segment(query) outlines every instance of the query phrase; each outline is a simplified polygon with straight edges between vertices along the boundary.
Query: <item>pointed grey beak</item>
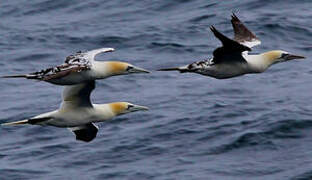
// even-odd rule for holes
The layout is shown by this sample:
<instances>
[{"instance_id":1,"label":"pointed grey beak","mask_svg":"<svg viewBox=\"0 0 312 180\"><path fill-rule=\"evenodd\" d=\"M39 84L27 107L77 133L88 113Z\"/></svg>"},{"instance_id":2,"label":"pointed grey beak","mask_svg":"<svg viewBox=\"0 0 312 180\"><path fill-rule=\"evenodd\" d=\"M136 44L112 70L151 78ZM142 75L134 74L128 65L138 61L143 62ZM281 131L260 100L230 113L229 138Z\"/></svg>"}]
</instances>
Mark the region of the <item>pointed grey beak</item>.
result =
<instances>
[{"instance_id":1,"label":"pointed grey beak","mask_svg":"<svg viewBox=\"0 0 312 180\"><path fill-rule=\"evenodd\" d=\"M145 111L149 110L149 108L145 106L135 105L133 107L132 106L130 110L133 111Z\"/></svg>"},{"instance_id":2,"label":"pointed grey beak","mask_svg":"<svg viewBox=\"0 0 312 180\"><path fill-rule=\"evenodd\" d=\"M298 55L287 54L285 58L287 60L299 59L303 59L306 57Z\"/></svg>"},{"instance_id":3,"label":"pointed grey beak","mask_svg":"<svg viewBox=\"0 0 312 180\"><path fill-rule=\"evenodd\" d=\"M130 73L150 73L150 71L146 70L145 69L134 66L127 71Z\"/></svg>"}]
</instances>

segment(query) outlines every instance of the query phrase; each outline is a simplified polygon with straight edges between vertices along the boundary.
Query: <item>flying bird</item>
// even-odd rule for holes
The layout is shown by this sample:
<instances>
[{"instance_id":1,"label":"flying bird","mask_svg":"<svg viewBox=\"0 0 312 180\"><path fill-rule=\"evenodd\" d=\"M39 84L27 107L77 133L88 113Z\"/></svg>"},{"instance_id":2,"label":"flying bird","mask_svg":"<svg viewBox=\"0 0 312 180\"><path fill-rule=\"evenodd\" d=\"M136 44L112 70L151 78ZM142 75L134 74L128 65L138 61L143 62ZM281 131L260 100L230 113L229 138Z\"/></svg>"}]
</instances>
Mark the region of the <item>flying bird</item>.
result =
<instances>
[{"instance_id":1,"label":"flying bird","mask_svg":"<svg viewBox=\"0 0 312 180\"><path fill-rule=\"evenodd\" d=\"M33 79L47 82L58 85L72 85L82 83L87 81L99 79L103 79L111 76L122 75L133 73L150 73L146 70L135 66L125 62L113 61L96 61L95 56L101 53L105 53L114 51L114 48L102 48L84 52L80 51L73 55L68 56L63 64L50 68L45 69L40 71L27 74L17 75L12 75L2 76L2 78L20 78Z\"/></svg>"},{"instance_id":2,"label":"flying bird","mask_svg":"<svg viewBox=\"0 0 312 180\"><path fill-rule=\"evenodd\" d=\"M95 87L95 81L90 81L75 85L65 86L63 93L63 99L60 108L56 110L38 115L28 119L19 121L6 123L1 125L20 125L25 124L47 126L53 126L63 128L68 128L76 135L76 139L82 141L89 142L93 140L96 136L98 131L98 127L94 123L98 122L102 122L113 118L120 115L132 112L144 110L148 110L148 108L144 106L137 105L126 102L117 102L106 104L92 104L90 100L90 95Z\"/></svg>"},{"instance_id":3,"label":"flying bird","mask_svg":"<svg viewBox=\"0 0 312 180\"><path fill-rule=\"evenodd\" d=\"M253 47L262 43L257 36L249 30L247 28L238 18L233 12L231 21L234 31L234 40L227 37L221 33L212 25L210 28L216 38L220 40L223 46L216 48L213 52L213 58L206 60L195 62L188 65L174 68L168 68L158 70L160 71L179 71L180 73L184 73L188 72L201 74L207 76L213 77L219 79L224 79L239 76L250 73L262 73L272 65L276 63L283 62L295 59L302 59L306 57L291 54L285 51L279 50L275 50L266 52L261 54L253 55L248 54L252 47Z\"/></svg>"}]
</instances>

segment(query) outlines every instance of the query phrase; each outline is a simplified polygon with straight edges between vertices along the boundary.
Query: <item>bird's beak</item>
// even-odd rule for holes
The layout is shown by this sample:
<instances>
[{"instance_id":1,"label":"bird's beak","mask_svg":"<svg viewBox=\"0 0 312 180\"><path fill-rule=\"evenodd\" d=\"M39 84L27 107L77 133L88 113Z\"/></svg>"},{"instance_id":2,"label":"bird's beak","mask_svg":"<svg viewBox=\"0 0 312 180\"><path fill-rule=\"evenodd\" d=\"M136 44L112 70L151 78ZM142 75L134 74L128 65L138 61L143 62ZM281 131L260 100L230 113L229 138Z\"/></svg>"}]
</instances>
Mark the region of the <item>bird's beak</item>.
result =
<instances>
[{"instance_id":1,"label":"bird's beak","mask_svg":"<svg viewBox=\"0 0 312 180\"><path fill-rule=\"evenodd\" d=\"M131 111L145 111L149 110L149 108L145 106L135 105L131 108Z\"/></svg>"},{"instance_id":2,"label":"bird's beak","mask_svg":"<svg viewBox=\"0 0 312 180\"><path fill-rule=\"evenodd\" d=\"M151 72L145 69L134 66L133 68L128 71L128 72L133 73L149 73Z\"/></svg>"},{"instance_id":3,"label":"bird's beak","mask_svg":"<svg viewBox=\"0 0 312 180\"><path fill-rule=\"evenodd\" d=\"M299 59L303 59L306 57L298 55L289 54L284 58L287 60Z\"/></svg>"}]
</instances>

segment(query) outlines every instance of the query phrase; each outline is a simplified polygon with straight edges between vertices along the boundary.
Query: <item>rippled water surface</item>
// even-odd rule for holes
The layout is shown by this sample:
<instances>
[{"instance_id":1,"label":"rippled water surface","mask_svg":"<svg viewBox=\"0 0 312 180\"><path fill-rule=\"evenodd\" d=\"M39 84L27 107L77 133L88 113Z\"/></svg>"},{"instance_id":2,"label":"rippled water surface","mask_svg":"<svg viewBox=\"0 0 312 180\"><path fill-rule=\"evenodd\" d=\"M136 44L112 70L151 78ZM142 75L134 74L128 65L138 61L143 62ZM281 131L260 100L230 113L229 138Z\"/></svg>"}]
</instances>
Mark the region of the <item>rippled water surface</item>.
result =
<instances>
[{"instance_id":1,"label":"rippled water surface","mask_svg":"<svg viewBox=\"0 0 312 180\"><path fill-rule=\"evenodd\" d=\"M114 77L97 82L97 87L92 95L92 100L96 103L123 101L149 106L151 111L128 114L107 122L99 123L100 130L96 139L90 143L78 142L68 130L51 127L28 126L0 127L0 179L162 179L259 179L312 179L312 127L311 114L312 64L311 60L312 16L312 2L308 0L269 0L213 1L199 0L107 1L72 1L50 0L16 1L2 0L0 7L0 61L1 75L26 73L62 63L66 56L79 50L89 50L102 47L112 47L117 50L113 53L97 56L98 60L105 59L126 61L153 71L153 73ZM230 18L231 12L235 12L239 17L262 41L262 45L255 48L252 53L259 53L274 49L280 49L306 56L307 60L282 63L273 66L264 74L250 75L224 80L219 80L195 74L181 74L174 72L157 72L152 70L186 64L211 57L212 50L220 44L209 30L209 25L214 25L222 32L232 37ZM36 81L16 79L0 79L1 92L0 97L0 123L16 121L58 108L61 98L62 87Z\"/></svg>"}]
</instances>

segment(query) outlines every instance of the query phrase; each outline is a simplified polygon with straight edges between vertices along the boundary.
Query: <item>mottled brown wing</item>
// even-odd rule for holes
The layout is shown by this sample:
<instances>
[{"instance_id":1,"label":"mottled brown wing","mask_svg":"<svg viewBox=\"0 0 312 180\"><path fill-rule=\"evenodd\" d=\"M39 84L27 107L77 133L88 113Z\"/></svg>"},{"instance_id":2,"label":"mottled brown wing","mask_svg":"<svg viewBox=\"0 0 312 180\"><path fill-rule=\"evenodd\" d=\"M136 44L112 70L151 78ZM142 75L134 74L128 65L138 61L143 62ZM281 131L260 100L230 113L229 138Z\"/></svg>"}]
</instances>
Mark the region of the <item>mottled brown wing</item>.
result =
<instances>
[{"instance_id":1,"label":"mottled brown wing","mask_svg":"<svg viewBox=\"0 0 312 180\"><path fill-rule=\"evenodd\" d=\"M54 68L50 71L48 73L44 74L42 80L47 81L51 80L52 79L57 79L62 78L69 75L69 74L83 71L91 69L87 66L77 65L62 65L64 66L59 66L55 68Z\"/></svg>"},{"instance_id":2,"label":"mottled brown wing","mask_svg":"<svg viewBox=\"0 0 312 180\"><path fill-rule=\"evenodd\" d=\"M234 31L234 40L244 45L249 47L250 48L257 45L261 44L261 42L256 35L249 30L239 19L233 12L231 21Z\"/></svg>"}]
</instances>

